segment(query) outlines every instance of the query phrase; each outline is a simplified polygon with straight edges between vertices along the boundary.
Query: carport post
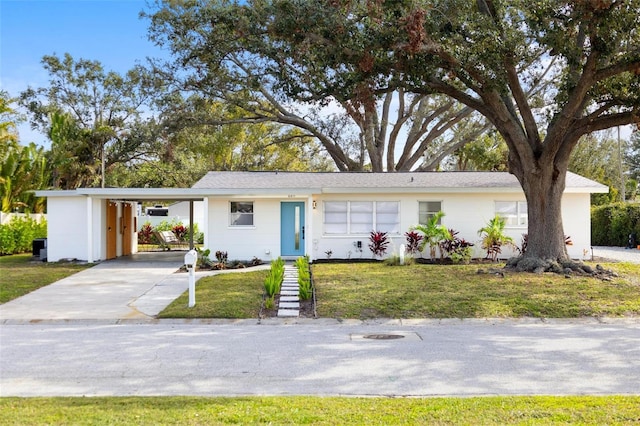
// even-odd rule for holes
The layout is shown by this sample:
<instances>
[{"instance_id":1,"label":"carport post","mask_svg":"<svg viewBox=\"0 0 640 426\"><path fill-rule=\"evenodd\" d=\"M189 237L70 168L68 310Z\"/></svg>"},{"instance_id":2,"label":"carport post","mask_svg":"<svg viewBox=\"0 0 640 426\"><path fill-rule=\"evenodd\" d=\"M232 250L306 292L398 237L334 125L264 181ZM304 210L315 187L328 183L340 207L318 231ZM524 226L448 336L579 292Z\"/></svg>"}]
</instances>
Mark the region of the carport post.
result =
<instances>
[{"instance_id":1,"label":"carport post","mask_svg":"<svg viewBox=\"0 0 640 426\"><path fill-rule=\"evenodd\" d=\"M195 306L195 271L197 260L197 254L196 250L190 250L185 254L184 259L185 265L189 273L189 282L188 286L189 290L189 298L188 307L190 308Z\"/></svg>"}]
</instances>

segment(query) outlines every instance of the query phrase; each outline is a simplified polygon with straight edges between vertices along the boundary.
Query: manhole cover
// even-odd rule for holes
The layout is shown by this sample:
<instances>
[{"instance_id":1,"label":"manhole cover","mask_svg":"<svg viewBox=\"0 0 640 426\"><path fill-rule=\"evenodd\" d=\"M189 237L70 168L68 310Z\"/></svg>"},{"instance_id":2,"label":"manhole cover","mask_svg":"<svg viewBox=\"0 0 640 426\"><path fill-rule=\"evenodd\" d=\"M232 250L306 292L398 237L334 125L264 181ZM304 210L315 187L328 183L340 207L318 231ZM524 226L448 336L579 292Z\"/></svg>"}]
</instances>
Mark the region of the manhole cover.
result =
<instances>
[{"instance_id":1,"label":"manhole cover","mask_svg":"<svg viewBox=\"0 0 640 426\"><path fill-rule=\"evenodd\" d=\"M394 334L367 334L369 335L365 335L362 337L366 339L383 340L389 340L400 339L405 337L404 335Z\"/></svg>"}]
</instances>

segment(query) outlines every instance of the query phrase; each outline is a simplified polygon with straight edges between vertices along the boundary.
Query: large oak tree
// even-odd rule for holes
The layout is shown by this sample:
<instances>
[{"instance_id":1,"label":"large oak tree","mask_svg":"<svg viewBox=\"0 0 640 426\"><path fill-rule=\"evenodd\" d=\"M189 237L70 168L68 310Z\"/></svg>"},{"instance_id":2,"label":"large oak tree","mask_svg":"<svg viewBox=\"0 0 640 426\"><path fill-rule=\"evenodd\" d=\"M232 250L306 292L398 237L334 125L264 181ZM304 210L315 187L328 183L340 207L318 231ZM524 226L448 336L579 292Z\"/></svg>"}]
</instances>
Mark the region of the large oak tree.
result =
<instances>
[{"instance_id":1,"label":"large oak tree","mask_svg":"<svg viewBox=\"0 0 640 426\"><path fill-rule=\"evenodd\" d=\"M557 261L568 262L561 216L561 198L564 190L570 154L582 136L592 132L640 122L640 0L515 0L503 1L481 0L371 1L341 0L311 1L247 1L242 18L234 21L233 40L246 38L259 43L258 31L274 45L274 54L286 58L278 64L281 73L299 77L284 80L283 90L289 94L317 96L341 92L345 98L367 103L377 94L399 89L421 94L444 94L484 116L504 138L509 149L509 169L519 180L528 202L528 249L517 265L524 269L534 269ZM542 80L548 82L541 106L539 97L531 97L531 89ZM228 25L223 21L209 21L209 26ZM183 5L199 3L171 1ZM202 48L216 49L203 43ZM551 73L548 66L553 60Z\"/></svg>"},{"instance_id":2,"label":"large oak tree","mask_svg":"<svg viewBox=\"0 0 640 426\"><path fill-rule=\"evenodd\" d=\"M283 99L318 101L336 99L357 107L371 123L376 102L395 91L414 93L423 96L444 95L485 117L503 137L509 149L509 169L518 179L528 200L529 228L528 250L518 266L528 270L557 261L568 262L561 216L561 202L570 155L583 134L640 121L640 0L515 0L503 1L481 0L369 1L347 0L258 0L242 2L191 0L160 1L152 20L152 38L169 46L177 59L174 70L192 90L216 96L227 83L226 95L241 94L266 87L278 89L261 93L277 107ZM372 164L380 164L375 126L363 130L373 137L366 142ZM347 161L342 162L340 146L324 144L341 171L353 169ZM283 119L297 120L285 108L277 111ZM545 87L545 92L536 93L536 87Z\"/></svg>"}]
</instances>

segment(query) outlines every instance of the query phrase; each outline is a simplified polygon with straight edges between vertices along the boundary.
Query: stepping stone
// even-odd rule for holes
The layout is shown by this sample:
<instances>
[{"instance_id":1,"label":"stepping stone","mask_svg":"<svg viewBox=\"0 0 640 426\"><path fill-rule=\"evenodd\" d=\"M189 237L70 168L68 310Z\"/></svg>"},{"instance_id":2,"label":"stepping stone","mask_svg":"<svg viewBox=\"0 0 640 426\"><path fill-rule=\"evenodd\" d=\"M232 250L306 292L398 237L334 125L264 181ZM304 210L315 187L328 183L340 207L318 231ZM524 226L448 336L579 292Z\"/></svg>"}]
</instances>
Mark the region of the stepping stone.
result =
<instances>
[{"instance_id":1,"label":"stepping stone","mask_svg":"<svg viewBox=\"0 0 640 426\"><path fill-rule=\"evenodd\" d=\"M300 306L299 302L280 302L278 306L280 310L281 309L298 309L301 307Z\"/></svg>"},{"instance_id":2,"label":"stepping stone","mask_svg":"<svg viewBox=\"0 0 640 426\"><path fill-rule=\"evenodd\" d=\"M299 316L299 312L298 310L288 309L279 309L278 312L278 317L297 317Z\"/></svg>"},{"instance_id":3,"label":"stepping stone","mask_svg":"<svg viewBox=\"0 0 640 426\"><path fill-rule=\"evenodd\" d=\"M297 285L283 285L282 287L281 285L281 290L298 290L299 288L299 286Z\"/></svg>"},{"instance_id":4,"label":"stepping stone","mask_svg":"<svg viewBox=\"0 0 640 426\"><path fill-rule=\"evenodd\" d=\"M281 301L279 302L299 302L299 297L297 296L281 296L279 300Z\"/></svg>"},{"instance_id":5,"label":"stepping stone","mask_svg":"<svg viewBox=\"0 0 640 426\"><path fill-rule=\"evenodd\" d=\"M295 290L296 291L290 290L280 291L280 296L297 296L299 295L299 291Z\"/></svg>"}]
</instances>

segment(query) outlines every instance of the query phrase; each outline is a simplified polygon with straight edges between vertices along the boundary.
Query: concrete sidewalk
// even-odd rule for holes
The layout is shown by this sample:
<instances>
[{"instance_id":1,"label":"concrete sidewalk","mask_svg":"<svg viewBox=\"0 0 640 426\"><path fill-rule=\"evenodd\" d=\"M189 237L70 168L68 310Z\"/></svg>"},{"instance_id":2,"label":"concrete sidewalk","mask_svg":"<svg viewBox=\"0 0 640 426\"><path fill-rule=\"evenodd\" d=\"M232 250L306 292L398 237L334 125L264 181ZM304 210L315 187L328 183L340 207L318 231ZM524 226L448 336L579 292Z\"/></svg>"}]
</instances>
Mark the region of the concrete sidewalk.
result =
<instances>
[{"instance_id":1,"label":"concrete sidewalk","mask_svg":"<svg viewBox=\"0 0 640 426\"><path fill-rule=\"evenodd\" d=\"M636 249L627 249L623 247L612 247L594 246L592 249L592 254L595 261L608 261L606 260L635 263L640 263L640 250Z\"/></svg>"},{"instance_id":2,"label":"concrete sidewalk","mask_svg":"<svg viewBox=\"0 0 640 426\"><path fill-rule=\"evenodd\" d=\"M41 288L17 299L0 305L0 323L69 320L135 320L152 319L168 305L188 289L188 274L175 272L184 264L184 252L164 252L162 253L141 253L128 257L103 262L95 266ZM224 271L206 271L196 273L196 279L206 276L220 273ZM245 270L268 268L268 264Z\"/></svg>"}]
</instances>

